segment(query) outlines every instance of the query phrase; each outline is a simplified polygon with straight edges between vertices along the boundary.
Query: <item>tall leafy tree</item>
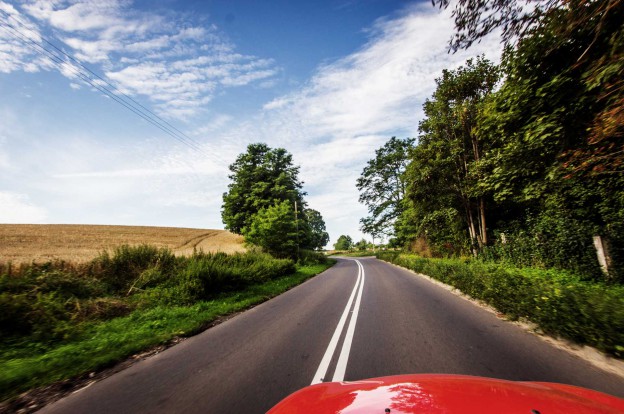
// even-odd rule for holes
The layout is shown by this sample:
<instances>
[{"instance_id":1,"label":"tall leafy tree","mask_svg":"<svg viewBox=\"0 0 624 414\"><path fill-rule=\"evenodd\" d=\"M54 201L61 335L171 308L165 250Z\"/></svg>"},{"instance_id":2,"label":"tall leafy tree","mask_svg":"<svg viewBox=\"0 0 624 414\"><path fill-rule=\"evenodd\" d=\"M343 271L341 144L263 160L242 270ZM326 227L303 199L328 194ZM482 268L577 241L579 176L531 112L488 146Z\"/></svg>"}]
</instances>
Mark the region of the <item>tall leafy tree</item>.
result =
<instances>
[{"instance_id":1,"label":"tall leafy tree","mask_svg":"<svg viewBox=\"0 0 624 414\"><path fill-rule=\"evenodd\" d=\"M321 249L326 246L329 241L329 235L326 230L326 226L321 213L313 209L306 209L304 212L305 220L309 228L309 236L306 245L307 248L316 250Z\"/></svg>"},{"instance_id":2,"label":"tall leafy tree","mask_svg":"<svg viewBox=\"0 0 624 414\"><path fill-rule=\"evenodd\" d=\"M408 153L414 142L414 138L399 139L393 137L375 152L375 158L369 161L356 182L356 186L360 192L359 201L367 206L370 215L360 220L362 231L376 238L382 235L391 235L395 233L395 221L401 215L406 191L406 185L404 173L408 163Z\"/></svg>"},{"instance_id":3,"label":"tall leafy tree","mask_svg":"<svg viewBox=\"0 0 624 414\"><path fill-rule=\"evenodd\" d=\"M517 227L518 223L527 231L539 238L540 242L534 242L532 257L539 261L534 264L572 269L586 275L599 274L591 236L600 234L612 242L612 255L624 256L622 232L624 220L624 175L620 165L623 158L617 147L623 145L618 135L616 102L604 96L618 97L618 88L607 85L614 80L612 71L622 63L603 64L602 84L588 82L595 74L596 67L609 56L612 41L622 36L622 28L596 16L585 21L584 27L570 22L572 10L554 8L532 31L520 39L514 49L508 49L503 58L503 69L506 75L506 82L487 104L479 122L478 135L496 142L484 167L486 172L481 184L489 189L498 203L515 206L511 211L515 217L502 217L501 230ZM597 31L595 26L601 22L610 32ZM594 135L601 125L606 128L598 139ZM605 111L614 111L610 121L604 118ZM600 1L587 5L588 9L597 8ZM595 60L587 61L586 55L594 56Z\"/></svg>"},{"instance_id":4,"label":"tall leafy tree","mask_svg":"<svg viewBox=\"0 0 624 414\"><path fill-rule=\"evenodd\" d=\"M507 81L487 106L479 126L479 136L495 141L482 183L508 211L500 216L509 228L510 218L516 216L521 225L540 240L531 256L540 257L543 265L570 268L589 275L595 267L591 234L600 234L609 239L614 262L624 263L624 166L624 25L624 0L548 0L540 1L494 0L490 2L458 0L455 10L456 35L451 42L451 50L466 48L498 27L503 27L503 40L508 47L502 63ZM447 8L450 1L434 0L434 4Z\"/></svg>"},{"instance_id":5,"label":"tall leafy tree","mask_svg":"<svg viewBox=\"0 0 624 414\"><path fill-rule=\"evenodd\" d=\"M535 45L538 36L546 36L549 42L539 49L539 56L560 58L556 65L564 71L576 72L581 75L579 85L576 90L585 96L591 96L591 105L585 108L592 120L587 126L583 141L566 153L566 166L574 173L594 175L624 174L624 84L621 80L624 74L624 0L532 0L528 1L510 0L495 0L489 1L457 0L453 14L455 21L456 32L450 43L450 50L466 48L498 28L502 28L503 40L508 46L516 43L524 49L522 42L526 40ZM450 4L450 0L432 0L433 4L446 9Z\"/></svg>"},{"instance_id":6,"label":"tall leafy tree","mask_svg":"<svg viewBox=\"0 0 624 414\"><path fill-rule=\"evenodd\" d=\"M263 209L273 206L276 202L289 201L292 207L296 201L299 209L305 209L305 203L303 198L305 194L302 190L302 182L298 179L299 170L298 166L293 165L292 155L282 148L273 149L262 143L248 145L246 152L239 155L235 162L229 167L232 174L229 175L231 182L228 186L228 191L223 194L222 219L227 229L235 233L244 235L249 229L254 215Z\"/></svg>"},{"instance_id":7,"label":"tall leafy tree","mask_svg":"<svg viewBox=\"0 0 624 414\"><path fill-rule=\"evenodd\" d=\"M410 182L409 195L413 208L422 210L414 215L420 219L420 232L431 231L422 227L427 223L438 224L445 223L446 229L455 229L449 222L458 219L462 219L476 254L476 247L480 248L488 243L487 208L487 194L483 192L479 184L482 175L481 166L489 145L476 134L477 120L484 100L493 90L499 79L498 68L484 58L473 60L468 60L465 65L453 71L445 70L440 78L436 79L437 87L432 97L424 105L425 118L420 125L419 144L413 152L408 174ZM441 229L435 232L445 231Z\"/></svg>"},{"instance_id":8,"label":"tall leafy tree","mask_svg":"<svg viewBox=\"0 0 624 414\"><path fill-rule=\"evenodd\" d=\"M353 246L353 241L351 237L347 235L340 235L336 243L334 245L335 250L350 250Z\"/></svg>"}]
</instances>

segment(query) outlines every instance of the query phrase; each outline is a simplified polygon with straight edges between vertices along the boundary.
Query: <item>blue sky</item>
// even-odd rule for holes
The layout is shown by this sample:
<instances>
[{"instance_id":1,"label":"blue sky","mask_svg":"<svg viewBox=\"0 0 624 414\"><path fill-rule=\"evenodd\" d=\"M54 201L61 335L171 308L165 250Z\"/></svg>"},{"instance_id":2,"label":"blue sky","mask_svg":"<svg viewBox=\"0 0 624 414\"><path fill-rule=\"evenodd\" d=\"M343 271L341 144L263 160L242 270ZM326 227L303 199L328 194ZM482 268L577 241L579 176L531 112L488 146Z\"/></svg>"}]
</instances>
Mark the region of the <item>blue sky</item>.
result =
<instances>
[{"instance_id":1,"label":"blue sky","mask_svg":"<svg viewBox=\"0 0 624 414\"><path fill-rule=\"evenodd\" d=\"M392 136L416 137L423 103L435 89L435 80L444 68L454 68L478 53L498 62L500 51L498 37L487 38L469 50L449 55L445 47L452 33L451 12L434 9L431 3L381 0L271 1L218 0L208 1L54 0L0 1L0 223L120 224L206 228L223 228L220 213L223 192L227 191L228 167L249 143L262 142L289 150L300 168L309 206L322 213L333 244L342 233L360 240L359 221L367 212L359 202L355 181L376 149ZM185 145L102 93L102 87L133 100L131 106L141 105L181 132L191 146ZM40 46L62 58L55 61Z\"/></svg>"}]
</instances>

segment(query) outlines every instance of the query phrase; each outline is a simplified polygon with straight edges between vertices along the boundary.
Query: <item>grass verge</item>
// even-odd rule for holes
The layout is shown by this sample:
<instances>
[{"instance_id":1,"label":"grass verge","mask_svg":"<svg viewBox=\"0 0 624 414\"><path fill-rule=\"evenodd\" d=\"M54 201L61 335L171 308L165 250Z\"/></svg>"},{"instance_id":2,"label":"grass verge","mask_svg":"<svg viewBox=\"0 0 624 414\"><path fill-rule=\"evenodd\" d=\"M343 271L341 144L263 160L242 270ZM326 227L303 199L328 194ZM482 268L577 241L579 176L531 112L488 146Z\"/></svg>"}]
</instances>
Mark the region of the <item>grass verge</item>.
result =
<instances>
[{"instance_id":1,"label":"grass verge","mask_svg":"<svg viewBox=\"0 0 624 414\"><path fill-rule=\"evenodd\" d=\"M580 344L590 345L619 358L624 358L624 286L584 281L575 275L560 271L531 268L519 268L474 260L446 259L428 259L413 255L390 252L378 254L378 258L432 277L456 288L473 298L481 300L493 306L512 320L525 319L535 323L546 333L566 338Z\"/></svg>"},{"instance_id":2,"label":"grass verge","mask_svg":"<svg viewBox=\"0 0 624 414\"><path fill-rule=\"evenodd\" d=\"M29 389L108 367L136 353L180 336L190 336L201 331L217 318L240 311L267 300L284 292L330 267L334 262L322 264L299 266L295 273L262 282L249 285L238 291L215 295L211 300L200 300L188 305L158 305L153 307L136 309L126 316L103 321L90 321L82 323L81 329L69 339L59 342L39 342L24 338L4 342L0 351L0 400L8 400Z\"/></svg>"}]
</instances>

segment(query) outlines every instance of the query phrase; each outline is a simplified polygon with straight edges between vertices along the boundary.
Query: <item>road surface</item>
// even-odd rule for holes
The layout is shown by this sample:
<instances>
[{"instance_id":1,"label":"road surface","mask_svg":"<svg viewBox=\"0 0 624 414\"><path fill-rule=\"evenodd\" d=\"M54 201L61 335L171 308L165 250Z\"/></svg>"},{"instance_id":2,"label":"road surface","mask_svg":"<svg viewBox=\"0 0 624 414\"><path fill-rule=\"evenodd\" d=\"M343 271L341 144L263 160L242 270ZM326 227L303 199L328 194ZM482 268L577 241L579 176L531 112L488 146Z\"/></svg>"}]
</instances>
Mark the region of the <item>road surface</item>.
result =
<instances>
[{"instance_id":1,"label":"road surface","mask_svg":"<svg viewBox=\"0 0 624 414\"><path fill-rule=\"evenodd\" d=\"M624 378L605 372L525 331L422 277L372 258L340 259L333 268L286 293L110 377L73 394L43 409L43 413L263 413L287 395L312 383L331 380L355 380L380 376L411 373L446 373L475 375L514 380L561 382L590 388L624 397Z\"/></svg>"}]
</instances>

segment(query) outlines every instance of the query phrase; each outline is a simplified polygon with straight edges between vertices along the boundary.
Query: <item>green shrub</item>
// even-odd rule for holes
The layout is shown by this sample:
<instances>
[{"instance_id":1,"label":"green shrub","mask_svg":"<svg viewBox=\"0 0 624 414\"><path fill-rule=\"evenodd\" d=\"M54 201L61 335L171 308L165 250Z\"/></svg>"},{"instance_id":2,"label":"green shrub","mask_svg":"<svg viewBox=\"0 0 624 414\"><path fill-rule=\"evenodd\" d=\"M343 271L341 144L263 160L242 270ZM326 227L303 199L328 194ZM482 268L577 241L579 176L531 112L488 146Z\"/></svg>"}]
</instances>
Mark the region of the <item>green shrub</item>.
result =
<instances>
[{"instance_id":1,"label":"green shrub","mask_svg":"<svg viewBox=\"0 0 624 414\"><path fill-rule=\"evenodd\" d=\"M304 266L308 265L321 264L327 264L329 260L325 254L311 250L305 250L303 249L299 251L298 264Z\"/></svg>"},{"instance_id":2,"label":"green shrub","mask_svg":"<svg viewBox=\"0 0 624 414\"><path fill-rule=\"evenodd\" d=\"M179 278L179 283L183 297L187 300L197 300L211 297L218 293L240 289L251 284L263 282L295 272L294 262L289 259L277 259L267 254L261 253L249 252L229 255L223 253L205 254L197 254L188 260Z\"/></svg>"},{"instance_id":3,"label":"green shrub","mask_svg":"<svg viewBox=\"0 0 624 414\"><path fill-rule=\"evenodd\" d=\"M29 336L37 340L56 340L65 338L73 330L72 325L79 316L82 308L80 303L88 299L102 295L105 290L101 282L89 277L74 273L78 269L66 266L63 262L52 262L48 263L23 266L17 271L0 275L0 337Z\"/></svg>"},{"instance_id":4,"label":"green shrub","mask_svg":"<svg viewBox=\"0 0 624 414\"><path fill-rule=\"evenodd\" d=\"M157 269L164 273L169 274L175 270L177 262L176 258L170 250L164 248L160 249L156 247L147 245L132 246L126 245L122 245L114 250L112 255L106 251L102 253L95 259L91 262L91 271L94 276L105 283L110 288L112 292L125 293L129 290L142 273L148 269Z\"/></svg>"},{"instance_id":5,"label":"green shrub","mask_svg":"<svg viewBox=\"0 0 624 414\"><path fill-rule=\"evenodd\" d=\"M525 318L534 322L544 331L570 339L582 344L587 344L617 356L624 357L624 286L614 286L601 283L584 281L574 275L561 271L526 268L517 268L473 260L427 259L410 255L381 252L379 258L427 275L453 286L474 298L487 302L512 319Z\"/></svg>"}]
</instances>

